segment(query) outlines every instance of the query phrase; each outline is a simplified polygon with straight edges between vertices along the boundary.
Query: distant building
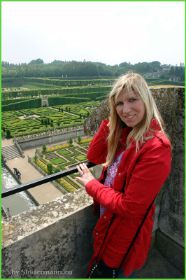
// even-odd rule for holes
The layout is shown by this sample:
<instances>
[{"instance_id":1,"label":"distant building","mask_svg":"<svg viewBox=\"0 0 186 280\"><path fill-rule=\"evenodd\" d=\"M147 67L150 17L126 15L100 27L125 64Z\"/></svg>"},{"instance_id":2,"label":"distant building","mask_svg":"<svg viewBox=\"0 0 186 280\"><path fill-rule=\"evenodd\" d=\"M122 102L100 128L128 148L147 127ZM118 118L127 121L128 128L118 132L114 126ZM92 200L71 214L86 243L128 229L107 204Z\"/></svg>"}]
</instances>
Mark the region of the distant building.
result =
<instances>
[{"instance_id":1,"label":"distant building","mask_svg":"<svg viewBox=\"0 0 186 280\"><path fill-rule=\"evenodd\" d=\"M44 107L48 107L49 105L48 100L48 96L44 96L46 95L42 96L41 97L41 106Z\"/></svg>"}]
</instances>

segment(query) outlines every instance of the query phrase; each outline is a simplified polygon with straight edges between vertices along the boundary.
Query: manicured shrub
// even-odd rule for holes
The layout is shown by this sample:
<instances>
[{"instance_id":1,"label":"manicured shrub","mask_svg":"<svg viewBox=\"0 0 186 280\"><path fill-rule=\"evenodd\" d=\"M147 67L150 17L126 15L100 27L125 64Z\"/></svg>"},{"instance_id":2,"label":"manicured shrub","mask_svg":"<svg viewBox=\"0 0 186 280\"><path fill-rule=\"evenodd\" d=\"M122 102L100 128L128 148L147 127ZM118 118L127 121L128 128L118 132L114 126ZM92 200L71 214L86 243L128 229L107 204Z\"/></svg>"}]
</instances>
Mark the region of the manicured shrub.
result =
<instances>
[{"instance_id":1,"label":"manicured shrub","mask_svg":"<svg viewBox=\"0 0 186 280\"><path fill-rule=\"evenodd\" d=\"M53 168L52 164L48 163L47 165L47 169L49 174L52 174Z\"/></svg>"}]
</instances>

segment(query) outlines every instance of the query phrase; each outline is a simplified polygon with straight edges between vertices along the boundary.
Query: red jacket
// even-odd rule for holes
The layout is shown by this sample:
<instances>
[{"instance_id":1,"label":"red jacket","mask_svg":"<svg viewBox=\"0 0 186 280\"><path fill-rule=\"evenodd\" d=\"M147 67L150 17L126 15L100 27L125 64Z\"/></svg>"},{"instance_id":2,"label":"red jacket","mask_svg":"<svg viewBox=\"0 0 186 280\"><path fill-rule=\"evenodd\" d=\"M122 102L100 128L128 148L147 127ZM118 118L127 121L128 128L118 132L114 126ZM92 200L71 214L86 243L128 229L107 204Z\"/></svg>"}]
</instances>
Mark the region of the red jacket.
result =
<instances>
[{"instance_id":1,"label":"red jacket","mask_svg":"<svg viewBox=\"0 0 186 280\"><path fill-rule=\"evenodd\" d=\"M102 174L99 180L94 179L85 185L87 193L106 209L105 213L100 217L93 231L94 245L94 253L90 265L98 255L110 267L118 267L122 260L148 208L160 190L170 172L171 166L171 146L169 141L165 134L161 130L156 120L152 120L151 127L154 131L154 137L146 141L136 153L136 146L134 140L129 148L125 150L119 165L113 184L112 188L105 187L102 183L105 176L105 172L106 168L103 168ZM150 246L153 223L153 217L155 206L153 205L130 252L127 257L123 265L123 271L126 276L130 275L134 270L142 267L147 257ZM88 160L96 164L100 164L106 162L107 148L107 138L109 131L107 124L109 120L103 120L98 130L90 144L87 155ZM123 128L121 143L125 144L127 136L131 129L129 128ZM107 233L108 226L113 213L116 215Z\"/></svg>"}]
</instances>

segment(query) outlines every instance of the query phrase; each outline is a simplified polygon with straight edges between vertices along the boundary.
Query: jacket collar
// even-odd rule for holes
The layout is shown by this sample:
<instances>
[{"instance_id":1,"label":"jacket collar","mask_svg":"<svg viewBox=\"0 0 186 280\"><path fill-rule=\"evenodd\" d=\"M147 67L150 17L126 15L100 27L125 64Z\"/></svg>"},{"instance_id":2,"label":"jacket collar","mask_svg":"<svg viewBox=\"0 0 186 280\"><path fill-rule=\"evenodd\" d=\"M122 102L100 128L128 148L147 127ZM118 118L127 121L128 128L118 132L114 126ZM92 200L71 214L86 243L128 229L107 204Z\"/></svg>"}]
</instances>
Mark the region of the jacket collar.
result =
<instances>
[{"instance_id":1,"label":"jacket collar","mask_svg":"<svg viewBox=\"0 0 186 280\"><path fill-rule=\"evenodd\" d=\"M144 139L149 137L153 137L154 135L157 131L161 131L161 128L158 122L154 117L151 121L148 131L144 134ZM126 143L126 141L127 137L132 130L133 129L129 127L125 127L122 132L121 137L121 143ZM133 138L132 140L133 144L135 142Z\"/></svg>"},{"instance_id":2,"label":"jacket collar","mask_svg":"<svg viewBox=\"0 0 186 280\"><path fill-rule=\"evenodd\" d=\"M155 133L162 130L161 129L161 128L158 122L154 117L151 121L148 131L145 133L144 138L145 140L145 138L150 136L154 136Z\"/></svg>"},{"instance_id":3,"label":"jacket collar","mask_svg":"<svg viewBox=\"0 0 186 280\"><path fill-rule=\"evenodd\" d=\"M155 131L160 131L161 129L161 128L158 122L154 117L151 121L150 128L151 129Z\"/></svg>"}]
</instances>

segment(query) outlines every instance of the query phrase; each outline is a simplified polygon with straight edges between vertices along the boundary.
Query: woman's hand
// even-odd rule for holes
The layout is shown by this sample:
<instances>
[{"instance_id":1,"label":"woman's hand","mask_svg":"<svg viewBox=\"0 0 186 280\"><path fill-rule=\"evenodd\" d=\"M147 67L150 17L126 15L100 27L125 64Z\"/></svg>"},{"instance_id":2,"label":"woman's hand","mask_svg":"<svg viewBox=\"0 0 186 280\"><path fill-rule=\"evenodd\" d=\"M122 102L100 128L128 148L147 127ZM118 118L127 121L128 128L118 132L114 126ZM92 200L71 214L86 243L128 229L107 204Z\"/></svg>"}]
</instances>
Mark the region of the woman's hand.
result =
<instances>
[{"instance_id":1,"label":"woman's hand","mask_svg":"<svg viewBox=\"0 0 186 280\"><path fill-rule=\"evenodd\" d=\"M89 170L85 163L83 163L78 165L77 164L77 168L81 177L76 177L76 179L77 179L82 183L85 185L90 181L93 179L95 179L91 172Z\"/></svg>"}]
</instances>

